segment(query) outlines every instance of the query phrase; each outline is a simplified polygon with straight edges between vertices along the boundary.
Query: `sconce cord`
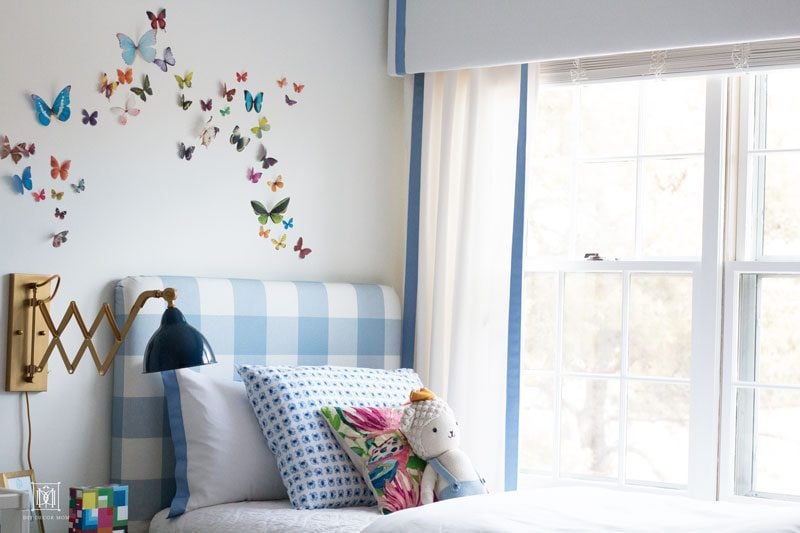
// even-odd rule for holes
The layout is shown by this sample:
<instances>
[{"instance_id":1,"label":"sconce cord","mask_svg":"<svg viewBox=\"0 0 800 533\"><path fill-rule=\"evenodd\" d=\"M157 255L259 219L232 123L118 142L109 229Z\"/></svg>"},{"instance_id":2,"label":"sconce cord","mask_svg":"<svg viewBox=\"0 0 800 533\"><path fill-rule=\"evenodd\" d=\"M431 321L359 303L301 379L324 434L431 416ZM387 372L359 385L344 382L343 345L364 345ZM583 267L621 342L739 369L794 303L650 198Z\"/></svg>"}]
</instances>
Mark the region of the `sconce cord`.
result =
<instances>
[{"instance_id":1,"label":"sconce cord","mask_svg":"<svg viewBox=\"0 0 800 533\"><path fill-rule=\"evenodd\" d=\"M27 453L27 461L29 470L33 470L31 459L32 435L31 410L30 411L29 395L26 390L25 395L27 418L28 430Z\"/></svg>"}]
</instances>

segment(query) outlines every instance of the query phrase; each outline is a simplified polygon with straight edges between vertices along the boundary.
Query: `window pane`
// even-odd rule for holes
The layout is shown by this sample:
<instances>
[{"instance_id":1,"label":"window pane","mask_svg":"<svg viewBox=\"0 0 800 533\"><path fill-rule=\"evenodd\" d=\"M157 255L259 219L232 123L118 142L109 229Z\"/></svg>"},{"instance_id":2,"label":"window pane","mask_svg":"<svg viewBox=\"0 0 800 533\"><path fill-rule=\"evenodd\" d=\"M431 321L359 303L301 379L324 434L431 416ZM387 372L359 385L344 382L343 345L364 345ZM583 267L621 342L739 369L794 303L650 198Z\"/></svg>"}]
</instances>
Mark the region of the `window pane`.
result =
<instances>
[{"instance_id":1,"label":"window pane","mask_svg":"<svg viewBox=\"0 0 800 533\"><path fill-rule=\"evenodd\" d=\"M800 148L800 129L798 129L798 121L800 117L800 99L798 99L797 89L800 85L800 70L786 70L784 71L773 71L766 75L767 83L766 140L765 145L760 146L754 145L754 148L784 149L791 148Z\"/></svg>"},{"instance_id":2,"label":"window pane","mask_svg":"<svg viewBox=\"0 0 800 533\"><path fill-rule=\"evenodd\" d=\"M554 405L554 378L550 376L535 376L523 374L521 381L520 410L520 468L531 470L552 470L554 459L553 439L555 406Z\"/></svg>"},{"instance_id":3,"label":"window pane","mask_svg":"<svg viewBox=\"0 0 800 533\"><path fill-rule=\"evenodd\" d=\"M756 380L763 383L784 384L795 384L800 383L800 312L800 276L759 276L759 289L756 344ZM796 422L800 426L800 419Z\"/></svg>"},{"instance_id":4,"label":"window pane","mask_svg":"<svg viewBox=\"0 0 800 533\"><path fill-rule=\"evenodd\" d=\"M585 157L629 156L636 153L638 130L638 105L639 83L613 83L590 85L581 88L579 112L580 142L580 154Z\"/></svg>"},{"instance_id":5,"label":"window pane","mask_svg":"<svg viewBox=\"0 0 800 533\"><path fill-rule=\"evenodd\" d=\"M684 485L688 482L689 385L642 382L629 382L628 387L626 464L626 478L632 480L657 482Z\"/></svg>"},{"instance_id":6,"label":"window pane","mask_svg":"<svg viewBox=\"0 0 800 533\"><path fill-rule=\"evenodd\" d=\"M800 153L781 153L775 154L751 156L750 173L751 179L757 180L760 172L764 174L763 254L775 256L800 256L800 211L797 207L800 203Z\"/></svg>"},{"instance_id":7,"label":"window pane","mask_svg":"<svg viewBox=\"0 0 800 533\"><path fill-rule=\"evenodd\" d=\"M525 276L524 326L525 330L524 349L522 364L523 370L544 369L552 370L554 365L556 346L556 302L558 294L558 276L552 272L542 274L529 274Z\"/></svg>"},{"instance_id":8,"label":"window pane","mask_svg":"<svg viewBox=\"0 0 800 533\"><path fill-rule=\"evenodd\" d=\"M574 105L577 88L540 88L536 101L536 119L533 123L533 129L531 137L533 157L565 157L573 155L575 134Z\"/></svg>"},{"instance_id":9,"label":"window pane","mask_svg":"<svg viewBox=\"0 0 800 533\"><path fill-rule=\"evenodd\" d=\"M798 452L800 445L800 391L790 390L762 389L755 391L757 411L756 416L755 457L753 487L755 491L785 494L800 495L800 461L798 461Z\"/></svg>"},{"instance_id":10,"label":"window pane","mask_svg":"<svg viewBox=\"0 0 800 533\"><path fill-rule=\"evenodd\" d=\"M526 195L529 225L527 255L551 257L568 255L570 251L570 234L572 214L570 181L573 169L571 160L563 158L536 159L528 166L530 174L526 187Z\"/></svg>"},{"instance_id":11,"label":"window pane","mask_svg":"<svg viewBox=\"0 0 800 533\"><path fill-rule=\"evenodd\" d=\"M577 253L580 258L587 252L597 252L609 259L616 257L630 257L634 255L635 247L636 165L634 161L622 162L585 163L578 166L576 207L577 239Z\"/></svg>"},{"instance_id":12,"label":"window pane","mask_svg":"<svg viewBox=\"0 0 800 533\"><path fill-rule=\"evenodd\" d=\"M565 274L564 331L564 365L567 370L606 373L618 373L620 366L622 315L622 276L618 274L576 274Z\"/></svg>"},{"instance_id":13,"label":"window pane","mask_svg":"<svg viewBox=\"0 0 800 533\"><path fill-rule=\"evenodd\" d=\"M619 382L615 380L564 378L562 388L561 425L561 472L571 474L610 477L616 477L618 472L619 410Z\"/></svg>"},{"instance_id":14,"label":"window pane","mask_svg":"<svg viewBox=\"0 0 800 533\"><path fill-rule=\"evenodd\" d=\"M703 178L704 170L702 157L671 159L651 159L643 161L641 183L643 194L642 214L643 254L650 257L699 257L701 251Z\"/></svg>"},{"instance_id":15,"label":"window pane","mask_svg":"<svg viewBox=\"0 0 800 533\"><path fill-rule=\"evenodd\" d=\"M643 116L643 153L650 154L698 153L704 151L705 137L705 78L676 78L651 81L644 84L645 91Z\"/></svg>"},{"instance_id":16,"label":"window pane","mask_svg":"<svg viewBox=\"0 0 800 533\"><path fill-rule=\"evenodd\" d=\"M688 378L690 374L692 319L692 275L666 275L632 274L630 280L629 328L629 373L639 375Z\"/></svg>"}]
</instances>

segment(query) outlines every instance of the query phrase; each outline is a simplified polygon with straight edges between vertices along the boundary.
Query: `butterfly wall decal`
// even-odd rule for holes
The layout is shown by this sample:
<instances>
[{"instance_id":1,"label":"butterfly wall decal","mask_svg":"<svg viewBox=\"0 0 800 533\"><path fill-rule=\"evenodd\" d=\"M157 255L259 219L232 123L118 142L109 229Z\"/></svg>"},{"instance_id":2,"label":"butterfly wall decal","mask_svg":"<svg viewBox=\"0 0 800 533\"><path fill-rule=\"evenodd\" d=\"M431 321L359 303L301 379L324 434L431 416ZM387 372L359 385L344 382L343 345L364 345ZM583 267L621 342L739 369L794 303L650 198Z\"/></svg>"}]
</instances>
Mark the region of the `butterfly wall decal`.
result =
<instances>
[{"instance_id":1,"label":"butterfly wall decal","mask_svg":"<svg viewBox=\"0 0 800 533\"><path fill-rule=\"evenodd\" d=\"M57 206L55 209L54 217L60 219L60 220L64 220L67 213L67 211L61 211Z\"/></svg>"},{"instance_id":2,"label":"butterfly wall decal","mask_svg":"<svg viewBox=\"0 0 800 533\"><path fill-rule=\"evenodd\" d=\"M236 73L236 78L237 82L241 83L243 82L247 82L248 74L246 71L241 73L237 72Z\"/></svg>"},{"instance_id":3,"label":"butterfly wall decal","mask_svg":"<svg viewBox=\"0 0 800 533\"><path fill-rule=\"evenodd\" d=\"M285 231L294 227L293 221L293 217L287 220L283 220L282 223L284 227Z\"/></svg>"},{"instance_id":4,"label":"butterfly wall decal","mask_svg":"<svg viewBox=\"0 0 800 533\"><path fill-rule=\"evenodd\" d=\"M225 107L227 108L221 109L220 110L220 115L224 117L224 116L228 116L230 114L231 110L230 106Z\"/></svg>"},{"instance_id":5,"label":"butterfly wall decal","mask_svg":"<svg viewBox=\"0 0 800 533\"><path fill-rule=\"evenodd\" d=\"M135 59L137 50L143 60L149 63L154 61L156 54L155 43L156 45L156 30L151 30L142 35L137 44L125 34L121 33L116 34L121 50L121 55L126 65L132 65Z\"/></svg>"},{"instance_id":6,"label":"butterfly wall decal","mask_svg":"<svg viewBox=\"0 0 800 533\"><path fill-rule=\"evenodd\" d=\"M128 68L124 71L118 68L116 71L118 79L118 83L122 85L123 84L129 84L133 82L133 68Z\"/></svg>"},{"instance_id":7,"label":"butterfly wall decal","mask_svg":"<svg viewBox=\"0 0 800 533\"><path fill-rule=\"evenodd\" d=\"M267 185L271 190L273 192L277 192L278 188L283 188L284 185L282 175L278 175L275 179L274 181L267 181Z\"/></svg>"},{"instance_id":8,"label":"butterfly wall decal","mask_svg":"<svg viewBox=\"0 0 800 533\"><path fill-rule=\"evenodd\" d=\"M276 82L279 88L284 88L287 84L287 79L285 76L277 80L276 81Z\"/></svg>"},{"instance_id":9,"label":"butterfly wall decal","mask_svg":"<svg viewBox=\"0 0 800 533\"><path fill-rule=\"evenodd\" d=\"M142 83L142 87L131 87L130 91L137 96L143 101L146 102L147 100L147 96L152 96L153 92L150 84L149 75L145 75Z\"/></svg>"},{"instance_id":10,"label":"butterfly wall decal","mask_svg":"<svg viewBox=\"0 0 800 533\"><path fill-rule=\"evenodd\" d=\"M299 253L299 259L303 259L311 253L312 249L308 248L304 248L303 237L299 237L298 240L293 249L294 251Z\"/></svg>"},{"instance_id":11,"label":"butterfly wall decal","mask_svg":"<svg viewBox=\"0 0 800 533\"><path fill-rule=\"evenodd\" d=\"M259 117L259 121L257 125L251 128L251 132L257 136L258 138L262 138L263 132L267 132L270 131L271 127L266 117Z\"/></svg>"},{"instance_id":12,"label":"butterfly wall decal","mask_svg":"<svg viewBox=\"0 0 800 533\"><path fill-rule=\"evenodd\" d=\"M260 92L255 95L252 94L249 90L245 90L244 94L245 96L245 109L249 112L253 110L260 114L262 108L263 100L263 92Z\"/></svg>"},{"instance_id":13,"label":"butterfly wall decal","mask_svg":"<svg viewBox=\"0 0 800 533\"><path fill-rule=\"evenodd\" d=\"M273 238L272 237L271 241L275 246L275 250L279 251L283 248L286 248L286 241L287 235L283 234L280 239L280 240Z\"/></svg>"},{"instance_id":14,"label":"butterfly wall decal","mask_svg":"<svg viewBox=\"0 0 800 533\"><path fill-rule=\"evenodd\" d=\"M187 111L191 106L193 102L193 101L189 100L186 100L184 94L181 94L178 103L181 108L185 111Z\"/></svg>"},{"instance_id":15,"label":"butterfly wall decal","mask_svg":"<svg viewBox=\"0 0 800 533\"><path fill-rule=\"evenodd\" d=\"M180 142L178 154L180 159L184 159L189 162L192 158L192 157L195 150L195 146L187 146L182 142Z\"/></svg>"},{"instance_id":16,"label":"butterfly wall decal","mask_svg":"<svg viewBox=\"0 0 800 533\"><path fill-rule=\"evenodd\" d=\"M266 147L262 146L263 154L259 159L262 164L262 168L268 169L277 164L278 160L276 158L268 156Z\"/></svg>"},{"instance_id":17,"label":"butterfly wall decal","mask_svg":"<svg viewBox=\"0 0 800 533\"><path fill-rule=\"evenodd\" d=\"M104 94L107 99L111 97L118 87L119 83L118 81L110 81L107 74L103 73L101 76L99 86L99 93Z\"/></svg>"},{"instance_id":18,"label":"butterfly wall decal","mask_svg":"<svg viewBox=\"0 0 800 533\"><path fill-rule=\"evenodd\" d=\"M32 181L31 167L29 166L23 169L22 175L14 175L12 178L15 189L20 195L24 195L26 190L31 191L33 186Z\"/></svg>"},{"instance_id":19,"label":"butterfly wall decal","mask_svg":"<svg viewBox=\"0 0 800 533\"><path fill-rule=\"evenodd\" d=\"M77 184L69 184L72 189L74 193L78 194L84 191L85 191L85 179L81 178Z\"/></svg>"},{"instance_id":20,"label":"butterfly wall decal","mask_svg":"<svg viewBox=\"0 0 800 533\"><path fill-rule=\"evenodd\" d=\"M201 101L200 99L201 110L206 112L212 110L212 104L213 106L212 98L211 100L210 98L205 101L201 99Z\"/></svg>"},{"instance_id":21,"label":"butterfly wall decal","mask_svg":"<svg viewBox=\"0 0 800 533\"><path fill-rule=\"evenodd\" d=\"M82 116L83 114L82 123L86 125L96 126L98 122L98 111L94 111L90 114L86 109L82 109Z\"/></svg>"},{"instance_id":22,"label":"butterfly wall decal","mask_svg":"<svg viewBox=\"0 0 800 533\"><path fill-rule=\"evenodd\" d=\"M71 84L61 90L56 97L52 106L48 106L46 102L38 95L32 94L31 97L34 105L34 109L38 120L43 126L48 126L51 121L51 117L56 117L60 122L65 122L71 117L70 100L70 96Z\"/></svg>"},{"instance_id":23,"label":"butterfly wall decal","mask_svg":"<svg viewBox=\"0 0 800 533\"><path fill-rule=\"evenodd\" d=\"M186 73L184 78L178 75L173 75L180 89L183 90L185 86L187 88L192 88L193 71L189 71L191 72Z\"/></svg>"},{"instance_id":24,"label":"butterfly wall decal","mask_svg":"<svg viewBox=\"0 0 800 533\"><path fill-rule=\"evenodd\" d=\"M146 14L150 22L151 28L154 30L165 30L166 26L166 9L160 9L157 15L150 11L146 11Z\"/></svg>"},{"instance_id":25,"label":"butterfly wall decal","mask_svg":"<svg viewBox=\"0 0 800 533\"><path fill-rule=\"evenodd\" d=\"M29 157L35 153L35 146L32 142L29 146L25 143L19 143L12 147L8 138L5 134L2 139L2 145L0 145L0 159L5 159L10 156L15 165L24 157Z\"/></svg>"},{"instance_id":26,"label":"butterfly wall decal","mask_svg":"<svg viewBox=\"0 0 800 533\"><path fill-rule=\"evenodd\" d=\"M50 174L53 179L61 178L62 181L68 179L69 172L71 165L71 160L64 160L60 165L56 158L51 155L50 160L51 169Z\"/></svg>"},{"instance_id":27,"label":"butterfly wall decal","mask_svg":"<svg viewBox=\"0 0 800 533\"><path fill-rule=\"evenodd\" d=\"M254 212L257 216L260 224L267 224L267 222L271 220L274 224L278 224L281 222L290 202L290 198L286 197L275 204L271 210L267 209L260 201L251 200L251 206Z\"/></svg>"},{"instance_id":28,"label":"butterfly wall decal","mask_svg":"<svg viewBox=\"0 0 800 533\"><path fill-rule=\"evenodd\" d=\"M218 127L210 125L213 118L212 116L206 123L206 125L201 129L199 137L200 137L202 146L207 148L216 137L219 131Z\"/></svg>"},{"instance_id":29,"label":"butterfly wall decal","mask_svg":"<svg viewBox=\"0 0 800 533\"><path fill-rule=\"evenodd\" d=\"M56 189L51 189L51 199L55 199L55 200L59 201L63 199L64 193L62 190L61 192L54 190Z\"/></svg>"},{"instance_id":30,"label":"butterfly wall decal","mask_svg":"<svg viewBox=\"0 0 800 533\"><path fill-rule=\"evenodd\" d=\"M259 231L259 236L263 238L269 238L270 232L271 234L271 229L265 229L263 225L261 225Z\"/></svg>"},{"instance_id":31,"label":"butterfly wall decal","mask_svg":"<svg viewBox=\"0 0 800 533\"><path fill-rule=\"evenodd\" d=\"M250 182L254 183L258 183L261 178L263 174L263 173L259 172L255 172L254 168L251 166L248 170L247 174L247 178Z\"/></svg>"},{"instance_id":32,"label":"butterfly wall decal","mask_svg":"<svg viewBox=\"0 0 800 533\"><path fill-rule=\"evenodd\" d=\"M293 89L295 93L301 93L305 87L305 85L296 83L293 82Z\"/></svg>"},{"instance_id":33,"label":"butterfly wall decal","mask_svg":"<svg viewBox=\"0 0 800 533\"><path fill-rule=\"evenodd\" d=\"M244 137L241 135L241 131L238 125L236 125L230 137L230 143L236 146L236 151L241 152L246 148L250 141L250 137Z\"/></svg>"},{"instance_id":34,"label":"butterfly wall decal","mask_svg":"<svg viewBox=\"0 0 800 533\"><path fill-rule=\"evenodd\" d=\"M46 196L44 187L38 193L34 191L35 192L32 192L33 197L36 203L46 200Z\"/></svg>"},{"instance_id":35,"label":"butterfly wall decal","mask_svg":"<svg viewBox=\"0 0 800 533\"><path fill-rule=\"evenodd\" d=\"M297 102L296 100L290 99L288 95L285 95L285 102L289 107L293 106L298 103Z\"/></svg>"},{"instance_id":36,"label":"butterfly wall decal","mask_svg":"<svg viewBox=\"0 0 800 533\"><path fill-rule=\"evenodd\" d=\"M176 63L171 47L166 47L163 53L163 59L155 58L153 59L153 63L157 65L163 72L167 72L169 67L175 67Z\"/></svg>"},{"instance_id":37,"label":"butterfly wall decal","mask_svg":"<svg viewBox=\"0 0 800 533\"><path fill-rule=\"evenodd\" d=\"M118 122L122 125L126 125L129 117L134 117L139 115L141 110L134 106L135 100L133 96L129 96L124 107L112 107L111 112L118 116Z\"/></svg>"},{"instance_id":38,"label":"butterfly wall decal","mask_svg":"<svg viewBox=\"0 0 800 533\"><path fill-rule=\"evenodd\" d=\"M236 93L236 88L228 89L226 83L223 83L221 90L221 96L227 100L228 102L232 101Z\"/></svg>"},{"instance_id":39,"label":"butterfly wall decal","mask_svg":"<svg viewBox=\"0 0 800 533\"><path fill-rule=\"evenodd\" d=\"M67 230L59 232L53 235L52 242L52 247L56 248L60 247L62 244L67 242L67 234L70 232Z\"/></svg>"}]
</instances>

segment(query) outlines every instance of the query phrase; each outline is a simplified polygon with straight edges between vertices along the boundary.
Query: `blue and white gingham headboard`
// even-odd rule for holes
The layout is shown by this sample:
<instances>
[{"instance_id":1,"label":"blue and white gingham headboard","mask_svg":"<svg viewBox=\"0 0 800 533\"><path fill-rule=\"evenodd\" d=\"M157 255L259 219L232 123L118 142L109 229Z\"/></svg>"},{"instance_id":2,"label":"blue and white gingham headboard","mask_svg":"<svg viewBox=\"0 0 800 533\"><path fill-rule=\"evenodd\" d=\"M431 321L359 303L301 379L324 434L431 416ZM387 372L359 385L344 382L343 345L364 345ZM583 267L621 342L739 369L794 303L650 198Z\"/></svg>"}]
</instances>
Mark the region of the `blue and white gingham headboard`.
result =
<instances>
[{"instance_id":1,"label":"blue and white gingham headboard","mask_svg":"<svg viewBox=\"0 0 800 533\"><path fill-rule=\"evenodd\" d=\"M398 297L392 289L386 286L333 283L290 282L182 277L127 277L117 284L115 296L115 315L121 324L131 306L141 291L174 287L178 292L176 304L188 321L205 335L215 352L218 364L200 368L201 373L239 380L234 364L297 365L325 365L394 368L400 367L401 333L401 313ZM130 521L149 521L160 509L168 507L175 492L174 457L160 374L142 374L142 363L145 346L159 324L166 303L152 298L141 311L114 362L111 482L127 484L130 488Z\"/></svg>"}]
</instances>

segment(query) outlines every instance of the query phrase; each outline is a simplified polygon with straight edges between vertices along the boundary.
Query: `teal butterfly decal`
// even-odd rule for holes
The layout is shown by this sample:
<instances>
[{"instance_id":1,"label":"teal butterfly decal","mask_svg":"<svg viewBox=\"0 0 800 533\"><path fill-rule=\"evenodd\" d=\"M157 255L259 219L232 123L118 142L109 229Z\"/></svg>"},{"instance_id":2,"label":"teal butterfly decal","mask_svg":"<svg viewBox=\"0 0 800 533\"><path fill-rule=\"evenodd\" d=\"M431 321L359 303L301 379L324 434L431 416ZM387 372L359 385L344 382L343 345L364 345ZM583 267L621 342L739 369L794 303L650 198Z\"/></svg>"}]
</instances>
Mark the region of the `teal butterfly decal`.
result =
<instances>
[{"instance_id":1,"label":"teal butterfly decal","mask_svg":"<svg viewBox=\"0 0 800 533\"><path fill-rule=\"evenodd\" d=\"M60 91L54 101L52 107L48 106L46 102L38 95L32 94L31 96L38 121L44 126L48 126L51 121L51 117L56 117L59 121L64 122L68 120L71 116L70 101L70 95L71 85L68 85Z\"/></svg>"},{"instance_id":2,"label":"teal butterfly decal","mask_svg":"<svg viewBox=\"0 0 800 533\"><path fill-rule=\"evenodd\" d=\"M245 90L245 105L246 111L250 112L255 109L257 113L261 112L263 101L263 92L260 92L255 95L251 94L249 90Z\"/></svg>"},{"instance_id":3,"label":"teal butterfly decal","mask_svg":"<svg viewBox=\"0 0 800 533\"><path fill-rule=\"evenodd\" d=\"M227 106L226 108L218 110L220 111L220 115L224 117L224 116L228 116L230 114L231 110L230 106Z\"/></svg>"},{"instance_id":4,"label":"teal butterfly decal","mask_svg":"<svg viewBox=\"0 0 800 533\"><path fill-rule=\"evenodd\" d=\"M275 204L271 210L268 210L261 202L253 200L251 202L251 206L254 212L258 217L259 224L265 224L270 220L275 224L279 224L281 222L290 202L290 198L286 197Z\"/></svg>"},{"instance_id":5,"label":"teal butterfly decal","mask_svg":"<svg viewBox=\"0 0 800 533\"><path fill-rule=\"evenodd\" d=\"M156 41L156 30L150 30L143 35L137 44L131 38L124 34L118 32L117 36L122 53L122 57L127 65L133 65L137 50L144 61L152 64L156 56L156 51L155 47Z\"/></svg>"},{"instance_id":6,"label":"teal butterfly decal","mask_svg":"<svg viewBox=\"0 0 800 533\"><path fill-rule=\"evenodd\" d=\"M70 184L71 187L74 193L80 193L84 191L85 191L85 179L81 178L76 186L76 184Z\"/></svg>"},{"instance_id":7,"label":"teal butterfly decal","mask_svg":"<svg viewBox=\"0 0 800 533\"><path fill-rule=\"evenodd\" d=\"M145 75L143 79L142 87L131 87L130 90L132 92L136 95L143 101L147 102L147 96L153 96L153 92L150 84L149 75Z\"/></svg>"}]
</instances>

